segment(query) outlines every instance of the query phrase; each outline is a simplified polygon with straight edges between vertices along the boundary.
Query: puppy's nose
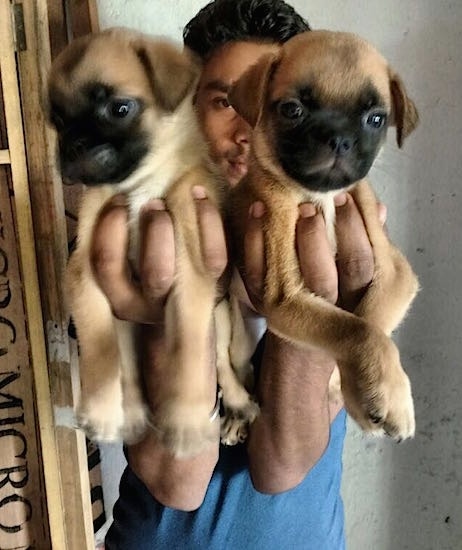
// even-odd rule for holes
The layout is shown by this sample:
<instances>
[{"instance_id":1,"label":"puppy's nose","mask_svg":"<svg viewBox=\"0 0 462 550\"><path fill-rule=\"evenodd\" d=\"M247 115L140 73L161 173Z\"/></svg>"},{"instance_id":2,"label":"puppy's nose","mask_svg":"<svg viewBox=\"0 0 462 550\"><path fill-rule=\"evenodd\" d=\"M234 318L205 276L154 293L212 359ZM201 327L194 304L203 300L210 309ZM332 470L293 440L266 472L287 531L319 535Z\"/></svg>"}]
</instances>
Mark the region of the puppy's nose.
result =
<instances>
[{"instance_id":1,"label":"puppy's nose","mask_svg":"<svg viewBox=\"0 0 462 550\"><path fill-rule=\"evenodd\" d=\"M341 156L347 154L351 149L353 145L353 140L349 137L339 136L335 136L330 138L328 142L329 147L331 148L333 152Z\"/></svg>"},{"instance_id":2,"label":"puppy's nose","mask_svg":"<svg viewBox=\"0 0 462 550\"><path fill-rule=\"evenodd\" d=\"M73 141L65 143L62 147L64 155L69 161L73 161L77 160L86 152L87 148L87 141L83 139L77 139Z\"/></svg>"}]
</instances>

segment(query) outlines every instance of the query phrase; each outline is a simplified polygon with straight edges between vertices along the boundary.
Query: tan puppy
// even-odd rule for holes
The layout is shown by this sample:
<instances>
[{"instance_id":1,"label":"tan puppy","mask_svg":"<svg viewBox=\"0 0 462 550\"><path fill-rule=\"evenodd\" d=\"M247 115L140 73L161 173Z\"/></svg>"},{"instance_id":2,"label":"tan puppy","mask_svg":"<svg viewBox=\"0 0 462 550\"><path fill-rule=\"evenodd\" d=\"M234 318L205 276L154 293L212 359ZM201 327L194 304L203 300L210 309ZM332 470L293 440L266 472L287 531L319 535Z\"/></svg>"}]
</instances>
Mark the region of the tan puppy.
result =
<instances>
[{"instance_id":1,"label":"tan puppy","mask_svg":"<svg viewBox=\"0 0 462 550\"><path fill-rule=\"evenodd\" d=\"M341 386L347 410L366 431L385 432L397 440L413 436L415 429L413 402L409 380L401 367L398 350L389 336L404 316L418 289L417 279L405 258L388 240L378 219L376 197L364 179L384 142L388 125L396 126L398 146L417 124L417 112L400 79L383 58L371 45L351 34L322 31L310 32L294 37L273 54L264 55L235 85L229 95L230 104L254 127L248 175L231 193L230 225L238 263L243 270L243 222L253 201L262 200L268 210L264 220L265 251L267 266L263 305L269 328L278 335L301 346L308 344L326 349L337 361L341 378ZM364 297L352 315L312 293L304 287L294 246L295 230L299 204L308 201L315 203L324 216L332 248L335 254L335 219L334 196L345 188L352 194L362 214L373 249L375 262L374 278Z\"/></svg>"},{"instance_id":2,"label":"tan puppy","mask_svg":"<svg viewBox=\"0 0 462 550\"><path fill-rule=\"evenodd\" d=\"M166 303L166 330L167 350L162 369L166 389L158 409L152 412L150 422L163 442L178 456L193 455L218 438L220 424L210 410L209 381L209 345L217 290L215 281L203 264L200 235L191 190L194 185L204 186L210 199L220 208L224 198L224 184L210 163L206 146L199 130L191 100L199 70L188 54L169 44L124 29L114 29L74 41L57 59L52 68L49 84L51 118L58 132L61 171L67 181L87 184L80 211L77 248L69 262L67 279L70 307L76 325L81 353L80 367L82 392L78 413L79 423L92 438L110 441L122 438L130 442L142 434L148 421L139 379L134 344L134 324L114 318L109 304L93 277L90 261L91 240L95 223L103 205L116 193L124 193L128 200L130 232L129 256L133 266L138 266L139 248L138 220L140 208L150 199L163 197L173 220L177 258L175 283Z\"/></svg>"}]
</instances>

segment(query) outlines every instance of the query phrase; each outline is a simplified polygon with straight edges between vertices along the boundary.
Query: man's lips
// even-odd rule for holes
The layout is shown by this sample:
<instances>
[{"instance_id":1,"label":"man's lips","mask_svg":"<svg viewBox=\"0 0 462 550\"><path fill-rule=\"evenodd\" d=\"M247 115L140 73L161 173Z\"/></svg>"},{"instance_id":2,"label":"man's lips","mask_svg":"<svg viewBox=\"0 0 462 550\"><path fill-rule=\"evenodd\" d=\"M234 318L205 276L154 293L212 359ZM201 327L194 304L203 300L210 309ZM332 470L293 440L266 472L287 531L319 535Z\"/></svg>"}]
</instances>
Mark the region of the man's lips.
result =
<instances>
[{"instance_id":1,"label":"man's lips","mask_svg":"<svg viewBox=\"0 0 462 550\"><path fill-rule=\"evenodd\" d=\"M228 157L228 162L231 164L247 164L247 156L241 154L237 156Z\"/></svg>"},{"instance_id":2,"label":"man's lips","mask_svg":"<svg viewBox=\"0 0 462 550\"><path fill-rule=\"evenodd\" d=\"M242 157L234 159L228 159L228 173L234 177L241 178L247 174L247 162L245 158Z\"/></svg>"}]
</instances>

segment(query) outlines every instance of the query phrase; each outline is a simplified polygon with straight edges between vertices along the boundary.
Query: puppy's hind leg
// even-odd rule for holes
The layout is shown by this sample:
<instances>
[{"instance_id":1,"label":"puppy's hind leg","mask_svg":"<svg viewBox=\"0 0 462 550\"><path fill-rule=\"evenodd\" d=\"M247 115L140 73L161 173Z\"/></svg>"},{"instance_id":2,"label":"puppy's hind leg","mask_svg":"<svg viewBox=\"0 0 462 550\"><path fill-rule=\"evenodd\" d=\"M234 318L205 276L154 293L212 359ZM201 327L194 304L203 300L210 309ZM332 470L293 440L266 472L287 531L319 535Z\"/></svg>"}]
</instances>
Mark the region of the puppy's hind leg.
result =
<instances>
[{"instance_id":1,"label":"puppy's hind leg","mask_svg":"<svg viewBox=\"0 0 462 550\"><path fill-rule=\"evenodd\" d=\"M221 420L221 442L226 445L233 445L245 440L247 436L248 426L255 418L259 412L259 408L256 402L251 398L244 385L245 381L249 379L249 371L251 367L249 360L252 352L247 336L238 303L236 298L232 297L235 306L230 308L230 304L225 298L215 307L215 314L217 368L218 382L223 394L224 416ZM232 350L233 346L237 353L233 356Z\"/></svg>"},{"instance_id":2,"label":"puppy's hind leg","mask_svg":"<svg viewBox=\"0 0 462 550\"><path fill-rule=\"evenodd\" d=\"M214 280L207 281L192 269L187 270L181 269L181 275L177 276L176 285L170 294L165 308L166 332L166 353L161 368L163 379L163 391L159 404L152 412L152 425L162 443L178 458L197 455L210 445L219 441L219 426L212 412L213 406L211 402L212 388L216 393L214 363L212 367L211 346L215 292Z\"/></svg>"},{"instance_id":3,"label":"puppy's hind leg","mask_svg":"<svg viewBox=\"0 0 462 550\"><path fill-rule=\"evenodd\" d=\"M120 439L124 418L122 403L121 371L119 349L111 310L106 299L90 275L80 278L79 264L75 255L70 260L67 276L71 310L76 327L80 350L79 369L81 384L81 392L77 409L77 420L79 425L86 433L89 438L101 441L112 442Z\"/></svg>"},{"instance_id":4,"label":"puppy's hind leg","mask_svg":"<svg viewBox=\"0 0 462 550\"><path fill-rule=\"evenodd\" d=\"M123 412L124 418L121 434L123 440L128 443L133 443L137 441L144 432L147 424L147 408L144 402L141 382L139 372L140 367L137 354L136 343L135 325L131 322L114 319L120 356Z\"/></svg>"}]
</instances>

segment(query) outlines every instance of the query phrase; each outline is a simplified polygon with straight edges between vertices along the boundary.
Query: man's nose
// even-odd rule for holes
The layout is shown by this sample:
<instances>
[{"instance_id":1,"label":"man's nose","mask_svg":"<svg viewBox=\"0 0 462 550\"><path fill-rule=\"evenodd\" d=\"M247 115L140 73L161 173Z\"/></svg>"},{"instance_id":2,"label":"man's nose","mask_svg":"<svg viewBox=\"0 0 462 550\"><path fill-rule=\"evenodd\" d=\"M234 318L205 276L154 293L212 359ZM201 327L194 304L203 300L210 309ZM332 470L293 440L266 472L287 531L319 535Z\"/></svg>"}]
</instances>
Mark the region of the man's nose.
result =
<instances>
[{"instance_id":1,"label":"man's nose","mask_svg":"<svg viewBox=\"0 0 462 550\"><path fill-rule=\"evenodd\" d=\"M249 143L252 129L248 122L238 114L236 113L235 123L234 140L237 143L243 145Z\"/></svg>"}]
</instances>

